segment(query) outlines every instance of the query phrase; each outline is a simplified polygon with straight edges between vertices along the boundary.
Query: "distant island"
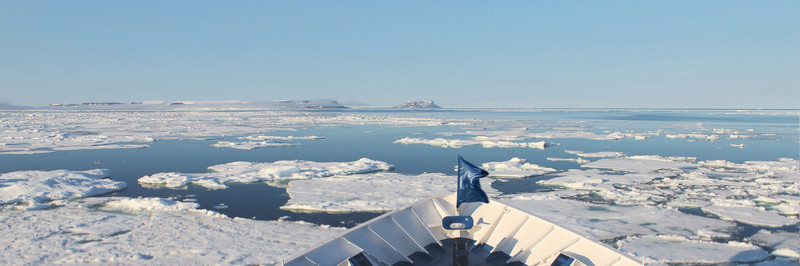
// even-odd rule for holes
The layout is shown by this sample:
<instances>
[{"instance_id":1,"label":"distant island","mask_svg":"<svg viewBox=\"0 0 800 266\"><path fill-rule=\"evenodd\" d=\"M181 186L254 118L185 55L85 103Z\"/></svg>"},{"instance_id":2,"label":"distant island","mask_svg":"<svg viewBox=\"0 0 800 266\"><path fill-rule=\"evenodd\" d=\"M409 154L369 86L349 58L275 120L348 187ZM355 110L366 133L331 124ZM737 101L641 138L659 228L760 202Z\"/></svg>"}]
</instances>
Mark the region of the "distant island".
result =
<instances>
[{"instance_id":1,"label":"distant island","mask_svg":"<svg viewBox=\"0 0 800 266\"><path fill-rule=\"evenodd\" d=\"M395 107L392 108L399 109L441 109L441 107L437 105L432 101L407 101Z\"/></svg>"},{"instance_id":2,"label":"distant island","mask_svg":"<svg viewBox=\"0 0 800 266\"><path fill-rule=\"evenodd\" d=\"M335 100L322 99L318 100L287 100L265 101L239 101L233 100L221 101L139 101L126 103L116 102L85 102L81 104L67 103L57 104L53 104L43 109L58 110L250 110L273 109L343 109L348 107L342 105Z\"/></svg>"}]
</instances>

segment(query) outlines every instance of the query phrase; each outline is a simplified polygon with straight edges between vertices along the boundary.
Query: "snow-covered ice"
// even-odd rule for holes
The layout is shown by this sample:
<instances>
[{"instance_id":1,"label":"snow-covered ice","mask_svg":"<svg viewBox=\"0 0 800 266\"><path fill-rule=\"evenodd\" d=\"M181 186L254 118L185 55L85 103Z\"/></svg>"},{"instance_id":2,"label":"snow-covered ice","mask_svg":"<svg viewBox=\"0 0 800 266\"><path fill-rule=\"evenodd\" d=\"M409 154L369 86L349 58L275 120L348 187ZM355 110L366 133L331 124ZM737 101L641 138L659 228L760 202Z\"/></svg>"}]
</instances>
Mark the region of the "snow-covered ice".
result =
<instances>
[{"instance_id":1,"label":"snow-covered ice","mask_svg":"<svg viewBox=\"0 0 800 266\"><path fill-rule=\"evenodd\" d=\"M127 187L125 182L108 179L110 171L106 169L95 169L83 171L58 170L50 171L20 171L0 174L0 204L26 203L32 207L37 204L55 200L94 196L121 190Z\"/></svg>"},{"instance_id":2,"label":"snow-covered ice","mask_svg":"<svg viewBox=\"0 0 800 266\"><path fill-rule=\"evenodd\" d=\"M796 258L794 259L800 258L800 233L796 232L770 232L765 230L761 230L756 234L751 237L751 240L755 242L769 247L774 250L773 255L785 257Z\"/></svg>"},{"instance_id":3,"label":"snow-covered ice","mask_svg":"<svg viewBox=\"0 0 800 266\"><path fill-rule=\"evenodd\" d=\"M219 141L211 146L218 147L223 147L248 150L269 147L281 147L298 145L300 143L292 143L287 141L302 140L315 140L324 139L324 137L312 136L280 136L258 135L249 135L251 136L239 137L240 139L249 141Z\"/></svg>"},{"instance_id":4,"label":"snow-covered ice","mask_svg":"<svg viewBox=\"0 0 800 266\"><path fill-rule=\"evenodd\" d=\"M597 152L586 152L569 150L565 150L565 152L570 154L574 154L580 157L595 158L621 157L625 155L624 153L620 152L609 151Z\"/></svg>"},{"instance_id":5,"label":"snow-covered ice","mask_svg":"<svg viewBox=\"0 0 800 266\"><path fill-rule=\"evenodd\" d=\"M278 147L293 146L297 144L293 143L279 142L274 141L270 141L264 140L266 141L247 141L239 142L223 141L219 141L211 146L218 147L223 147L239 149L248 150L260 148L271 147Z\"/></svg>"},{"instance_id":6,"label":"snow-covered ice","mask_svg":"<svg viewBox=\"0 0 800 266\"><path fill-rule=\"evenodd\" d=\"M318 226L300 222L272 221L259 221L210 215L195 208L183 208L167 211L159 207L154 207L148 212L113 212L97 210L97 206L103 206L103 201L124 202L129 200L116 198L102 198L102 202L94 199L91 204L78 201L68 203L63 207L33 211L18 211L10 210L0 211L0 223L5 227L0 232L0 236L4 241L0 242L0 263L9 265L32 264L251 264L273 264L298 251L326 241L342 233L343 229ZM121 205L133 206L159 206L160 199L134 199ZM166 205L170 204L169 200L163 200Z\"/></svg>"},{"instance_id":7,"label":"snow-covered ice","mask_svg":"<svg viewBox=\"0 0 800 266\"><path fill-rule=\"evenodd\" d=\"M494 140L486 138L466 139L451 139L437 138L433 139L415 138L406 137L395 141L393 143L408 144L424 144L447 148L460 148L464 146L476 145L480 145L486 148L500 147L503 148L529 148L544 149L546 145L545 141L533 142L516 142L504 140Z\"/></svg>"},{"instance_id":8,"label":"snow-covered ice","mask_svg":"<svg viewBox=\"0 0 800 266\"><path fill-rule=\"evenodd\" d=\"M636 235L660 234L679 235L694 239L707 239L709 235L721 235L735 227L734 223L726 221L687 214L673 208L658 206L618 206L590 203L572 199L582 194L571 194L559 192L539 193L519 194L503 196L498 200L508 205L540 217L595 240L611 240L621 237Z\"/></svg>"},{"instance_id":9,"label":"snow-covered ice","mask_svg":"<svg viewBox=\"0 0 800 266\"><path fill-rule=\"evenodd\" d=\"M690 240L683 237L669 236L642 236L640 237L630 237L624 240L620 241L619 246L622 251L627 252L644 259L646 264L651 263L716 263L737 262L741 263L756 262L763 260L769 257L769 253L755 245L739 242L719 243L707 241L695 240Z\"/></svg>"},{"instance_id":10,"label":"snow-covered ice","mask_svg":"<svg viewBox=\"0 0 800 266\"><path fill-rule=\"evenodd\" d=\"M496 177L514 177L518 178L542 175L546 173L556 172L556 169L541 166L529 163L524 159L515 157L507 161L482 163L480 167L489 172L489 176Z\"/></svg>"},{"instance_id":11,"label":"snow-covered ice","mask_svg":"<svg viewBox=\"0 0 800 266\"><path fill-rule=\"evenodd\" d=\"M450 119L406 117L349 113L334 113L291 111L251 111L229 112L199 111L165 112L131 112L115 111L93 112L0 112L0 154L30 154L50 152L60 150L145 148L154 141L189 139L210 139L228 136L247 135L253 137L250 141L264 141L269 139L264 138L258 139L263 133L284 130L293 130L297 127L318 126L374 125L385 126L423 126L470 125L480 120L468 119ZM268 140L289 141L304 138L300 137L292 139L273 138Z\"/></svg>"},{"instance_id":12,"label":"snow-covered ice","mask_svg":"<svg viewBox=\"0 0 800 266\"><path fill-rule=\"evenodd\" d=\"M727 206L711 205L701 208L705 211L721 217L723 219L728 219L738 221L744 223L772 227L779 227L797 224L800 220L765 211L763 208L746 206Z\"/></svg>"},{"instance_id":13,"label":"snow-covered ice","mask_svg":"<svg viewBox=\"0 0 800 266\"><path fill-rule=\"evenodd\" d=\"M688 162L691 159L681 158L673 158L652 155L648 156L633 156L617 158L607 158L592 162L582 165L583 167L609 169L618 171L648 173L663 169L678 169L697 166L696 164Z\"/></svg>"},{"instance_id":14,"label":"snow-covered ice","mask_svg":"<svg viewBox=\"0 0 800 266\"><path fill-rule=\"evenodd\" d=\"M211 189L223 189L227 187L225 183L237 182L246 183L295 179L305 179L380 171L389 170L394 167L386 162L363 158L356 161L348 162L318 162L299 160L286 160L269 163L240 162L234 162L207 167L212 172L206 173L178 173L172 172L149 175L138 179L139 183L151 185L161 185L171 188L183 187L188 184L196 184Z\"/></svg>"},{"instance_id":15,"label":"snow-covered ice","mask_svg":"<svg viewBox=\"0 0 800 266\"><path fill-rule=\"evenodd\" d=\"M457 178L439 173L428 173L414 176L410 176L394 173L375 173L312 179L308 180L295 180L290 182L287 191L290 197L289 201L280 208L290 210L337 212L362 211L385 211L392 210L423 199L455 192L454 184ZM490 181L483 177L482 188L490 187Z\"/></svg>"}]
</instances>

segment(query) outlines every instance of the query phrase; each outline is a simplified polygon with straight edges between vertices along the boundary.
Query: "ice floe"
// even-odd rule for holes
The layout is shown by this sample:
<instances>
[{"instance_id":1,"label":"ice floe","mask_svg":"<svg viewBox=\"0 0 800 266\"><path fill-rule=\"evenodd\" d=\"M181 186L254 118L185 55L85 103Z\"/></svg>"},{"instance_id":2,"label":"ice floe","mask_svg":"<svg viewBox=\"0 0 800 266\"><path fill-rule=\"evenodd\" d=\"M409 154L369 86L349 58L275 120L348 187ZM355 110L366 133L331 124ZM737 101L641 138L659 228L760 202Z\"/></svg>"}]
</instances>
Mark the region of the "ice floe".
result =
<instances>
[{"instance_id":1,"label":"ice floe","mask_svg":"<svg viewBox=\"0 0 800 266\"><path fill-rule=\"evenodd\" d=\"M701 208L705 211L721 217L723 219L733 220L744 223L770 227L780 227L800 223L800 220L765 211L763 207L762 208L749 206L729 206L711 205Z\"/></svg>"},{"instance_id":2,"label":"ice floe","mask_svg":"<svg viewBox=\"0 0 800 266\"><path fill-rule=\"evenodd\" d=\"M305 140L315 140L324 139L324 137L316 136L279 136L259 135L252 135L250 136L240 137L240 139L244 139L254 141L264 141L269 140L278 141L282 141Z\"/></svg>"},{"instance_id":3,"label":"ice floe","mask_svg":"<svg viewBox=\"0 0 800 266\"><path fill-rule=\"evenodd\" d=\"M83 171L58 170L50 171L20 171L0 174L0 204L23 203L34 205L54 200L94 196L121 190L127 187L125 182L108 179L110 171L106 169L96 169Z\"/></svg>"},{"instance_id":4,"label":"ice floe","mask_svg":"<svg viewBox=\"0 0 800 266\"><path fill-rule=\"evenodd\" d=\"M246 219L211 216L201 210L192 208L174 208L170 211L157 211L171 205L170 200L150 199L127 199L112 198L101 201L94 197L92 203L70 202L63 207L33 211L0 211L0 221L4 226L4 230L0 230L0 236L4 241L0 242L0 261L12 265L35 264L147 264L151 265L178 264L273 264L298 251L326 241L344 231L340 229L299 222L275 221L258 221ZM97 210L96 205L103 206L103 201L117 202L128 207L138 206L153 210L144 212L113 212Z\"/></svg>"},{"instance_id":5,"label":"ice floe","mask_svg":"<svg viewBox=\"0 0 800 266\"><path fill-rule=\"evenodd\" d=\"M755 245L739 242L719 243L707 241L691 240L678 236L667 236L652 236L630 237L624 240L620 241L619 246L622 251L627 252L644 259L646 264L649 263L725 263L729 262L740 263L748 263L761 261L769 258L769 253Z\"/></svg>"},{"instance_id":6,"label":"ice floe","mask_svg":"<svg viewBox=\"0 0 800 266\"><path fill-rule=\"evenodd\" d=\"M800 258L800 233L796 232L773 232L762 230L751 237L751 240L755 242L766 246L774 250L771 254L778 256L793 258Z\"/></svg>"},{"instance_id":7,"label":"ice floe","mask_svg":"<svg viewBox=\"0 0 800 266\"><path fill-rule=\"evenodd\" d=\"M219 141L211 146L218 147L223 147L239 149L248 150L260 148L271 147L278 147L293 146L297 144L291 143L271 141L264 141L249 141L239 142L223 141Z\"/></svg>"},{"instance_id":8,"label":"ice floe","mask_svg":"<svg viewBox=\"0 0 800 266\"><path fill-rule=\"evenodd\" d=\"M507 161L497 162L487 162L480 165L484 170L488 171L490 176L495 177L514 177L518 178L541 175L558 171L555 169L541 166L529 163L524 159L522 159L515 157Z\"/></svg>"},{"instance_id":9,"label":"ice floe","mask_svg":"<svg viewBox=\"0 0 800 266\"><path fill-rule=\"evenodd\" d=\"M515 128L506 130L473 130L462 133L451 133L446 135L471 135L486 138L514 140L535 139L554 139L558 138L579 139L606 140L617 140L627 138L632 138L640 140L644 139L653 133L633 133L611 132L603 132L606 134L599 134L587 131L575 130L575 128L553 128L554 130L539 132L530 131L529 128Z\"/></svg>"},{"instance_id":10,"label":"ice floe","mask_svg":"<svg viewBox=\"0 0 800 266\"><path fill-rule=\"evenodd\" d=\"M607 151L599 152L586 152L570 150L565 150L565 152L570 154L574 154L580 157L595 158L621 157L626 155L624 153L620 152Z\"/></svg>"},{"instance_id":11,"label":"ice floe","mask_svg":"<svg viewBox=\"0 0 800 266\"><path fill-rule=\"evenodd\" d=\"M585 164L591 162L591 161L581 158L554 158L548 157L547 160L550 161L567 161L574 162L580 164Z\"/></svg>"},{"instance_id":12,"label":"ice floe","mask_svg":"<svg viewBox=\"0 0 800 266\"><path fill-rule=\"evenodd\" d=\"M139 183L151 185L161 185L171 188L176 188L191 184L199 185L211 189L222 189L227 187L224 183L236 182L245 183L282 180L297 179L304 179L380 171L393 169L393 166L385 162L363 158L356 161L348 162L318 162L299 160L286 160L269 163L235 162L211 166L207 169L212 171L208 173L178 173L172 172L149 175L138 179Z\"/></svg>"},{"instance_id":13,"label":"ice floe","mask_svg":"<svg viewBox=\"0 0 800 266\"><path fill-rule=\"evenodd\" d=\"M344 126L348 125L417 126L469 125L481 120L467 119L450 119L407 117L350 113L335 113L292 111L259 111L223 112L201 111L158 112L85 111L79 112L0 112L0 154L29 154L49 152L60 150L144 148L154 141L188 139L210 139L231 136L247 135L253 138L248 141L294 141L305 137L287 138L270 138L263 133L281 130L291 130L299 126Z\"/></svg>"},{"instance_id":14,"label":"ice floe","mask_svg":"<svg viewBox=\"0 0 800 266\"><path fill-rule=\"evenodd\" d=\"M508 205L530 213L540 217L595 240L610 240L633 235L652 235L656 234L679 235L694 239L709 239L708 235L715 236L724 235L736 225L732 222L687 214L674 208L654 206L619 206L590 203L572 199L586 194L576 193L564 193L564 190L550 193L535 193L508 195L502 197L498 200Z\"/></svg>"},{"instance_id":15,"label":"ice floe","mask_svg":"<svg viewBox=\"0 0 800 266\"><path fill-rule=\"evenodd\" d=\"M407 137L393 141L394 143L405 144L424 144L447 148L460 148L464 146L476 145L480 145L486 148L500 147L505 148L531 148L544 149L546 145L545 141L533 142L515 142L503 140L491 140L487 138L465 139L451 139L437 138L433 139L415 138Z\"/></svg>"},{"instance_id":16,"label":"ice floe","mask_svg":"<svg viewBox=\"0 0 800 266\"><path fill-rule=\"evenodd\" d=\"M290 182L287 189L290 199L281 209L306 211L343 212L358 211L388 211L422 199L456 192L454 184L457 178L439 173L429 173L413 176L404 175L396 173L374 173L345 176L339 176L306 180L295 180ZM482 178L482 184L483 188L490 188L490 179Z\"/></svg>"},{"instance_id":17,"label":"ice floe","mask_svg":"<svg viewBox=\"0 0 800 266\"><path fill-rule=\"evenodd\" d=\"M647 156L633 156L618 158L607 158L592 162L582 165L583 167L609 169L618 171L646 173L664 169L678 169L698 166L695 164L690 162L693 158L681 157L663 157L655 155L649 155Z\"/></svg>"},{"instance_id":18,"label":"ice floe","mask_svg":"<svg viewBox=\"0 0 800 266\"><path fill-rule=\"evenodd\" d=\"M223 147L248 150L269 147L281 147L298 145L298 143L291 143L286 141L303 140L313 140L324 139L324 137L312 136L301 136L297 137L293 136L280 136L258 135L251 135L248 136L238 138L249 141L240 141L236 142L232 141L219 141L211 146L218 147Z\"/></svg>"}]
</instances>

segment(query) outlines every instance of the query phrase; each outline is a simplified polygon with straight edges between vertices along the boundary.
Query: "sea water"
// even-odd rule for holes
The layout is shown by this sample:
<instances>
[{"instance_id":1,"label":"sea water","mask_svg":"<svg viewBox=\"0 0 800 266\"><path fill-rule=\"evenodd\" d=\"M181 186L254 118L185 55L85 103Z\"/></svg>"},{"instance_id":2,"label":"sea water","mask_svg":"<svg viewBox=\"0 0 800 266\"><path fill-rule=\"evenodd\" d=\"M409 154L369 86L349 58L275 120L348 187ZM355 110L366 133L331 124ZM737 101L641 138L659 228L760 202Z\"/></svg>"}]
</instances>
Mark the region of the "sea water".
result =
<instances>
[{"instance_id":1,"label":"sea water","mask_svg":"<svg viewBox=\"0 0 800 266\"><path fill-rule=\"evenodd\" d=\"M383 161L394 165L394 172L412 175L437 172L452 175L454 189L456 157L460 155L477 164L494 161L505 161L517 156L532 163L562 171L582 168L579 163L567 161L552 161L547 158L575 158L568 151L583 151L588 152L613 151L631 155L649 155L695 157L699 160L725 160L738 163L749 161L773 161L782 158L798 159L800 152L798 141L799 116L787 114L759 114L743 113L732 110L560 110L488 110L395 111L369 110L319 111L332 114L369 114L418 118L475 119L483 122L467 125L411 126L348 125L319 127L312 125L294 127L294 131L269 132L276 136L323 136L322 140L293 140L300 145L246 150L212 147L219 141L237 141L244 135L222 136L216 138L157 141L142 149L77 150L25 155L0 154L0 173L27 170L54 170L58 169L81 170L101 168L112 169L111 179L127 182L128 188L110 195L126 197L159 197L195 201L203 208L216 211L229 216L266 220L284 219L350 227L379 215L379 213L302 213L278 209L290 199L285 188L261 183L229 184L227 189L214 190L192 185L179 189L141 186L136 180L144 176L162 172L205 173L209 166L237 161L256 162L271 162L279 160L304 160L322 162L345 162L365 158ZM478 145L455 148L446 148L427 145L409 145L394 143L398 139L409 137L432 139L441 137L466 139L470 130L504 130L524 128L535 133L561 126L603 135L613 132L659 132L644 139L625 138L616 140L599 140L580 138L545 138L547 145L545 149L485 147ZM506 194L553 190L535 183L548 175L521 179L510 179L494 183L493 187ZM666 138L666 132L676 133L709 132L708 130L721 132L736 131L749 137L708 141L685 138Z\"/></svg>"}]
</instances>

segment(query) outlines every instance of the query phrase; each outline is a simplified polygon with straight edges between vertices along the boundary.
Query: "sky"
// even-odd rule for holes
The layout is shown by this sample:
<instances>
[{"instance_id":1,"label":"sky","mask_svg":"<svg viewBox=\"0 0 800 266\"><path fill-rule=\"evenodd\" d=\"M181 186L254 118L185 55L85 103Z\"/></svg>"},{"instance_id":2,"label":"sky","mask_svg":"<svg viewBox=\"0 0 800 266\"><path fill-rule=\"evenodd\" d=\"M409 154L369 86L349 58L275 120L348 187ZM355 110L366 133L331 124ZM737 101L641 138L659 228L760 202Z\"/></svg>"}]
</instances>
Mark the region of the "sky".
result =
<instances>
[{"instance_id":1,"label":"sky","mask_svg":"<svg viewBox=\"0 0 800 266\"><path fill-rule=\"evenodd\" d=\"M393 106L409 100L431 100L442 107L575 108L800 108L800 9L800 1L285 1L46 1L0 0L0 102L29 106L43 106L56 103L123 102L153 100L238 100L253 101L317 99L334 99L348 106Z\"/></svg>"}]
</instances>

